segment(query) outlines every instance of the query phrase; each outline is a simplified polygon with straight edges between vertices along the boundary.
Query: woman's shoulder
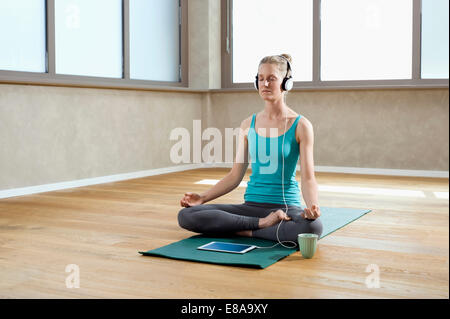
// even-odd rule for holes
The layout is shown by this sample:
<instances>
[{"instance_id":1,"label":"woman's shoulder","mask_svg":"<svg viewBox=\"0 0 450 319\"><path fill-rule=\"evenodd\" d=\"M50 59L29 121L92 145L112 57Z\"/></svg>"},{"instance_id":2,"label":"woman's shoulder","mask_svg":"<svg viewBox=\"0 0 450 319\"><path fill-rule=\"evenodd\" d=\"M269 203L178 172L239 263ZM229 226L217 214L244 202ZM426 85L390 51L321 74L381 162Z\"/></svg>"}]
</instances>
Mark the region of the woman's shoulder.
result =
<instances>
[{"instance_id":1,"label":"woman's shoulder","mask_svg":"<svg viewBox=\"0 0 450 319\"><path fill-rule=\"evenodd\" d=\"M300 114L299 115L300 119L299 120L299 124L306 125L311 124L311 122L304 116Z\"/></svg>"},{"instance_id":2,"label":"woman's shoulder","mask_svg":"<svg viewBox=\"0 0 450 319\"><path fill-rule=\"evenodd\" d=\"M295 120L300 116L301 117L302 117L299 113L295 112L290 106L289 109L288 118Z\"/></svg>"},{"instance_id":3,"label":"woman's shoulder","mask_svg":"<svg viewBox=\"0 0 450 319\"><path fill-rule=\"evenodd\" d=\"M240 125L240 130L241 128L244 132L248 132L249 128L250 129L253 116L253 114L252 114L243 120L242 121Z\"/></svg>"},{"instance_id":4,"label":"woman's shoulder","mask_svg":"<svg viewBox=\"0 0 450 319\"><path fill-rule=\"evenodd\" d=\"M256 113L253 113L250 115L241 122L241 128L243 124L245 126L248 127L246 128L250 127L253 117Z\"/></svg>"},{"instance_id":5,"label":"woman's shoulder","mask_svg":"<svg viewBox=\"0 0 450 319\"><path fill-rule=\"evenodd\" d=\"M303 116L302 115L300 119L299 119L295 134L296 136L297 142L300 142L308 132L312 132L313 131L313 127L312 123L305 117Z\"/></svg>"}]
</instances>

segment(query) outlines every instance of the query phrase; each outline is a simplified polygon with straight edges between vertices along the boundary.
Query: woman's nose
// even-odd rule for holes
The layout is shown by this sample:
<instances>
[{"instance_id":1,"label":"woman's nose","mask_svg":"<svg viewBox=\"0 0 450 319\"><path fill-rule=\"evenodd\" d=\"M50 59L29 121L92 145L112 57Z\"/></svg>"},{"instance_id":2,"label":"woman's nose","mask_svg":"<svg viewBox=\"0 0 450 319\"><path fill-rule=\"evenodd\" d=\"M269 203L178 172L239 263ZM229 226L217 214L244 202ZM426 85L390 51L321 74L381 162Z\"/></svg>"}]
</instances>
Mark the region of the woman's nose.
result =
<instances>
[{"instance_id":1,"label":"woman's nose","mask_svg":"<svg viewBox=\"0 0 450 319\"><path fill-rule=\"evenodd\" d=\"M264 86L268 86L269 83L268 80L265 80L264 82Z\"/></svg>"}]
</instances>

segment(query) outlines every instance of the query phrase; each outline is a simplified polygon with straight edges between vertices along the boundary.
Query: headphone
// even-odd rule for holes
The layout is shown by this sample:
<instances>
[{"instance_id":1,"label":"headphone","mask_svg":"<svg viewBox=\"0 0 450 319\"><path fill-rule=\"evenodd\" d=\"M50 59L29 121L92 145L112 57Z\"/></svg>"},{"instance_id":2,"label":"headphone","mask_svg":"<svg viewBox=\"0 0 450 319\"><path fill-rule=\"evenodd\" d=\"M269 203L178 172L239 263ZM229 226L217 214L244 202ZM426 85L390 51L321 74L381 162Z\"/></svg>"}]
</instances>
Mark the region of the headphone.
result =
<instances>
[{"instance_id":1,"label":"headphone","mask_svg":"<svg viewBox=\"0 0 450 319\"><path fill-rule=\"evenodd\" d=\"M286 61L287 63L287 70L286 75L284 78L282 82L281 87L283 91L288 91L292 89L294 82L292 78L292 75L288 76L287 75L289 73L290 69L292 74L292 69L290 63L288 59L281 55L277 55ZM255 78L254 87L255 85L256 90L259 90L258 79L258 75L256 75Z\"/></svg>"}]
</instances>

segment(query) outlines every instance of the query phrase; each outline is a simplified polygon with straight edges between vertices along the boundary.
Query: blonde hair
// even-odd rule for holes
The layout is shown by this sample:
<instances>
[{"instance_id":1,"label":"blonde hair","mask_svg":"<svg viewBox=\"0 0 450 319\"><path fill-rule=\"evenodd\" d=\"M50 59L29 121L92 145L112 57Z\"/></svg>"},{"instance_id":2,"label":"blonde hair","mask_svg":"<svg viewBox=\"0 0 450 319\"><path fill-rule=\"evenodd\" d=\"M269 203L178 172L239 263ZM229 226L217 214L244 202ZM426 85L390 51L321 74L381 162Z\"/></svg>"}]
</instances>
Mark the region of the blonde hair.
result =
<instances>
[{"instance_id":1,"label":"blonde hair","mask_svg":"<svg viewBox=\"0 0 450 319\"><path fill-rule=\"evenodd\" d=\"M286 75L287 69L287 63L285 59L287 59L291 64L292 62L292 58L289 54L283 53L284 54L277 55L273 55L264 57L260 62L258 67L262 64L268 63L272 64L276 64L279 70L282 77L288 76L292 76L292 70L290 70Z\"/></svg>"}]
</instances>

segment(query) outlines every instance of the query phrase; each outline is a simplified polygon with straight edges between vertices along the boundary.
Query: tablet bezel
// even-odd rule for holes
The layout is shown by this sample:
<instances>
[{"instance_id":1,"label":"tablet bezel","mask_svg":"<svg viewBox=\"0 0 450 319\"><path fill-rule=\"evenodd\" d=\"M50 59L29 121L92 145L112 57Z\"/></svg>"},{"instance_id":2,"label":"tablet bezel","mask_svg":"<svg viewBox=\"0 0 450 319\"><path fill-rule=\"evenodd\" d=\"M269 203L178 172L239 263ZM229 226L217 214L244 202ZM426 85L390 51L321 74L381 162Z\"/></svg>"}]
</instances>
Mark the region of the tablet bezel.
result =
<instances>
[{"instance_id":1,"label":"tablet bezel","mask_svg":"<svg viewBox=\"0 0 450 319\"><path fill-rule=\"evenodd\" d=\"M256 246L254 245L242 244L238 243L222 242L217 241L213 241L211 242L210 242L201 246L197 247L197 249L208 251L224 252L228 253L243 254L252 250L256 248ZM240 251L221 250L221 249L210 248L206 247L209 245L216 244L214 243L221 244L235 245L242 246L248 246L248 247Z\"/></svg>"}]
</instances>

